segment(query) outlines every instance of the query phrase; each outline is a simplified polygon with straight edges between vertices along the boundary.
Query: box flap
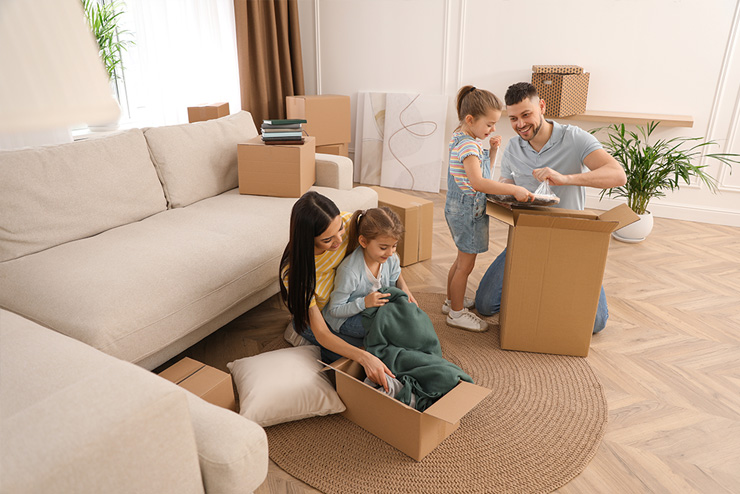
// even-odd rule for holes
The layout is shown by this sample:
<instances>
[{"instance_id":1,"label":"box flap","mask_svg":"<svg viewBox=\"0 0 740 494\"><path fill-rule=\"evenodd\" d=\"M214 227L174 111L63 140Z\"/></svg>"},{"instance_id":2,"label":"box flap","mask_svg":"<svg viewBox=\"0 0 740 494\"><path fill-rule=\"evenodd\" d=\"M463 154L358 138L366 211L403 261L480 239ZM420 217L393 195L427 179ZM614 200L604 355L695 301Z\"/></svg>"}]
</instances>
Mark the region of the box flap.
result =
<instances>
[{"instance_id":1,"label":"box flap","mask_svg":"<svg viewBox=\"0 0 740 494\"><path fill-rule=\"evenodd\" d=\"M489 200L487 203L486 213L490 216L502 222L511 226L514 226L514 214L512 210L502 205Z\"/></svg>"},{"instance_id":2,"label":"box flap","mask_svg":"<svg viewBox=\"0 0 740 494\"><path fill-rule=\"evenodd\" d=\"M453 424L457 422L480 402L491 393L491 390L465 381L460 381L457 386L447 393L447 394L426 410L423 413Z\"/></svg>"},{"instance_id":3,"label":"box flap","mask_svg":"<svg viewBox=\"0 0 740 494\"><path fill-rule=\"evenodd\" d=\"M616 225L612 231L631 224L640 219L638 215L626 204L622 204L614 208L599 215L599 220L609 222L616 222Z\"/></svg>"},{"instance_id":4,"label":"box flap","mask_svg":"<svg viewBox=\"0 0 740 494\"><path fill-rule=\"evenodd\" d=\"M614 230L616 222L605 222L587 218L578 218L563 216L558 216L522 214L517 219L517 227L529 227L550 228L564 230L593 231L594 232L608 233Z\"/></svg>"},{"instance_id":5,"label":"box flap","mask_svg":"<svg viewBox=\"0 0 740 494\"><path fill-rule=\"evenodd\" d=\"M187 357L185 357L160 373L159 376L172 382L179 384L186 379L205 367L207 365Z\"/></svg>"}]
</instances>

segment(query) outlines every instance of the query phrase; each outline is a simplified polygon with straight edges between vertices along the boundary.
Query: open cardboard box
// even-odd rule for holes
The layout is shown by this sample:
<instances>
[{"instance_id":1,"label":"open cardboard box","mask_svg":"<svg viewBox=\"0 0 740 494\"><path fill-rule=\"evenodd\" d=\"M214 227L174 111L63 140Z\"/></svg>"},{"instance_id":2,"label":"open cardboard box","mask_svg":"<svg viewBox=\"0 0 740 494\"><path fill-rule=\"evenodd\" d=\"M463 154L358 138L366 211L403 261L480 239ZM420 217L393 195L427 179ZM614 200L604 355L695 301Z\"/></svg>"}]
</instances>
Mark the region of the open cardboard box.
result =
<instances>
[{"instance_id":1,"label":"open cardboard box","mask_svg":"<svg viewBox=\"0 0 740 494\"><path fill-rule=\"evenodd\" d=\"M366 377L363 367L353 360L341 358L324 369L333 370L337 391L346 408L342 415L358 425L417 461L421 460L459 427L461 418L471 410L492 391L488 389L471 383L462 381L453 389L422 413L362 382Z\"/></svg>"},{"instance_id":2,"label":"open cardboard box","mask_svg":"<svg viewBox=\"0 0 740 494\"><path fill-rule=\"evenodd\" d=\"M489 201L486 214L509 225L500 317L500 341L502 349L587 357L589 349L602 282L611 232L640 219L626 204L601 213L546 207L511 208Z\"/></svg>"}]
</instances>

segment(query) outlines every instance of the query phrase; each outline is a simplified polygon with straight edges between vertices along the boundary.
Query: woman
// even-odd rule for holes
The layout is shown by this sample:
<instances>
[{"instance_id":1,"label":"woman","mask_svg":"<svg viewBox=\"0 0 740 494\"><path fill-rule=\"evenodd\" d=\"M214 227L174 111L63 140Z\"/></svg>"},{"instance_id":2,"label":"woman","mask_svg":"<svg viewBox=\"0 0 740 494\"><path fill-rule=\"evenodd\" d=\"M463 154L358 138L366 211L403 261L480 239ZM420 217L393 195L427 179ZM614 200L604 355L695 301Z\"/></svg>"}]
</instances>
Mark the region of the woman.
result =
<instances>
[{"instance_id":1,"label":"woman","mask_svg":"<svg viewBox=\"0 0 740 494\"><path fill-rule=\"evenodd\" d=\"M342 213L330 199L310 190L296 202L291 212L290 239L282 257L280 266L281 284L281 296L293 316L293 326L296 332L312 343L321 346L323 360L329 362L343 356L353 360L363 366L367 377L387 389L385 374L395 377L380 359L362 349L363 341L358 338L331 331L324 319L321 311L328 302L333 288L336 269L345 256L348 242L347 227L351 217L351 213Z\"/></svg>"}]
</instances>

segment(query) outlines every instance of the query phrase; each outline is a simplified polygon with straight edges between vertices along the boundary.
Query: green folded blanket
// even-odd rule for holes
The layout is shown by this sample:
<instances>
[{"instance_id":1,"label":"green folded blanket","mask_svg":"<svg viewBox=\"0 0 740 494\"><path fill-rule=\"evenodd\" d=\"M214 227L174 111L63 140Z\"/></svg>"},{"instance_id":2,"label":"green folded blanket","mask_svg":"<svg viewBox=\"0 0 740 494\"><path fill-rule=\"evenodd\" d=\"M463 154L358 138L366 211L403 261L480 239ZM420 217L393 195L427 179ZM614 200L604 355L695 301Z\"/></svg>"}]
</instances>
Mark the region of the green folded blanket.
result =
<instances>
[{"instance_id":1,"label":"green folded blanket","mask_svg":"<svg viewBox=\"0 0 740 494\"><path fill-rule=\"evenodd\" d=\"M406 293L396 287L384 287L379 291L391 294L388 302L383 307L364 309L362 322L366 332L364 344L367 351L381 359L396 377L405 386L395 397L407 405L411 402L412 393L417 396L415 408L422 412L457 385L461 379L473 383L472 378L454 364L443 358L439 341L431 321L425 312L409 301Z\"/></svg>"}]
</instances>

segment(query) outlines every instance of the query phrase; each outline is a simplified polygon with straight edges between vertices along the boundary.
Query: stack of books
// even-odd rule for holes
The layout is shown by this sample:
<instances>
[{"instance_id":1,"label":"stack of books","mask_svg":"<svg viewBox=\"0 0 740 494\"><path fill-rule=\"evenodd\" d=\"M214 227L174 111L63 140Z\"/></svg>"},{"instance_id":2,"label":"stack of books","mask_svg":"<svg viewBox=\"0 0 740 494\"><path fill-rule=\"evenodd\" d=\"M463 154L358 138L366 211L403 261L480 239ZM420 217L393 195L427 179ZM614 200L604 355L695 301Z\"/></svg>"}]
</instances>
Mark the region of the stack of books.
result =
<instances>
[{"instance_id":1,"label":"stack of books","mask_svg":"<svg viewBox=\"0 0 740 494\"><path fill-rule=\"evenodd\" d=\"M308 122L303 119L284 119L280 120L264 120L261 129L262 141L266 144L280 144L284 145L291 144L303 144L304 140L304 131L301 125Z\"/></svg>"}]
</instances>

